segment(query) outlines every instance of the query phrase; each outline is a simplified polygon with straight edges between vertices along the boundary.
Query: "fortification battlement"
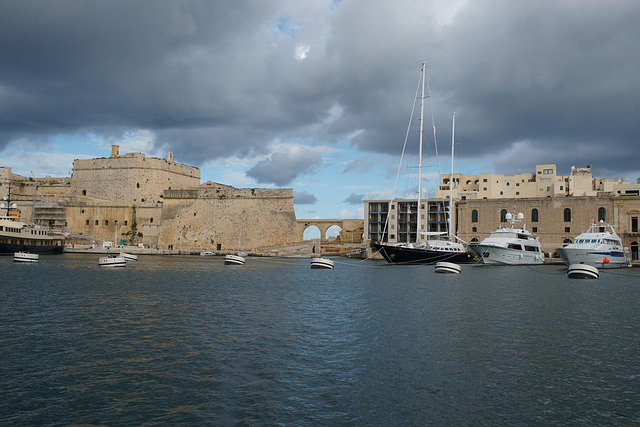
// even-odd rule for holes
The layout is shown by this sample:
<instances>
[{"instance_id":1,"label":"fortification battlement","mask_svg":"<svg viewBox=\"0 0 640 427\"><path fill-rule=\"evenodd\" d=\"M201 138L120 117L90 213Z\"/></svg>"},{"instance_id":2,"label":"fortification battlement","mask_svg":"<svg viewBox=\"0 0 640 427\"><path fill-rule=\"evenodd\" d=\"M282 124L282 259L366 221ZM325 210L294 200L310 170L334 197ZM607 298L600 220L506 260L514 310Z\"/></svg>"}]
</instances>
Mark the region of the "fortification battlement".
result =
<instances>
[{"instance_id":1,"label":"fortification battlement","mask_svg":"<svg viewBox=\"0 0 640 427\"><path fill-rule=\"evenodd\" d=\"M270 189L256 188L240 189L228 186L218 186L220 187L209 188L205 187L177 190L166 190L162 193L165 200L172 199L218 199L222 200L227 199L266 199L293 198L293 189Z\"/></svg>"}]
</instances>

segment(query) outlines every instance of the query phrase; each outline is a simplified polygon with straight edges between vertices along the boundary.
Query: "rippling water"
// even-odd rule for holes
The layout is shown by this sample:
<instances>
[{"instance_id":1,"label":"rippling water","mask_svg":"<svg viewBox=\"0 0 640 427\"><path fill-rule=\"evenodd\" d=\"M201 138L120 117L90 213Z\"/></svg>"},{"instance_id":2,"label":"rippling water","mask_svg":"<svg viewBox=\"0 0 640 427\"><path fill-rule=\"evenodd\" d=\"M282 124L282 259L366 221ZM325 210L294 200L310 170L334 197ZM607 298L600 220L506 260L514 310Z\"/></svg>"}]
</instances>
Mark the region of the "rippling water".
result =
<instances>
[{"instance_id":1,"label":"rippling water","mask_svg":"<svg viewBox=\"0 0 640 427\"><path fill-rule=\"evenodd\" d=\"M0 382L0 422L4 425L56 425L79 424L126 425L154 424L279 425L425 425L526 424L627 425L640 423L640 269L603 271L599 280L569 280L561 266L511 267L464 267L461 275L436 275L432 266L394 266L372 261L336 260L336 270L311 270L309 260L248 258L245 267L225 266L219 257L144 257L122 269L99 269L96 256L67 254L44 257L34 265L14 264L10 257L0 258Z\"/></svg>"}]
</instances>

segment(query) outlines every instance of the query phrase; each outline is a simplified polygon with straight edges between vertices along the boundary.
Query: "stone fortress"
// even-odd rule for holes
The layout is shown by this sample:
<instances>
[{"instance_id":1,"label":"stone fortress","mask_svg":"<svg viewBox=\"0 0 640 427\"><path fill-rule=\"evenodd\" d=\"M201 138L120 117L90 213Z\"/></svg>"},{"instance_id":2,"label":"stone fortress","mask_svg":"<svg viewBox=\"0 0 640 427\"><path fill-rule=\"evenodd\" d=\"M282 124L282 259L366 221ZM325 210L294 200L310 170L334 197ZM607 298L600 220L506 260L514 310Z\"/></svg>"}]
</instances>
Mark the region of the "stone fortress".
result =
<instances>
[{"instance_id":1,"label":"stone fortress","mask_svg":"<svg viewBox=\"0 0 640 427\"><path fill-rule=\"evenodd\" d=\"M74 161L72 178L27 178L12 173L9 167L0 168L0 180L3 184L3 197L18 202L22 219L61 229L69 233L68 244L101 244L106 241L149 248L230 251L272 248L301 244L294 208L292 189L241 189L210 182L200 183L200 169L174 162L172 152L164 159L147 157L142 153L119 154L119 146L113 145L111 157Z\"/></svg>"}]
</instances>

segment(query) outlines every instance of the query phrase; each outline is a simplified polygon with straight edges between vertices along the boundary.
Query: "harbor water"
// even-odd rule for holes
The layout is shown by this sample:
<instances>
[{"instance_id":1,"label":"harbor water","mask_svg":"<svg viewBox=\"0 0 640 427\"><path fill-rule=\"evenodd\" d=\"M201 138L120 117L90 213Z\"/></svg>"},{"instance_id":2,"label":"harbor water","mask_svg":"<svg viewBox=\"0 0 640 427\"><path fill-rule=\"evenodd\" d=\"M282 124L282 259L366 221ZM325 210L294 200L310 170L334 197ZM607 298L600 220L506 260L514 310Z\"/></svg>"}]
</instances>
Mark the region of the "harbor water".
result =
<instances>
[{"instance_id":1,"label":"harbor water","mask_svg":"<svg viewBox=\"0 0 640 427\"><path fill-rule=\"evenodd\" d=\"M640 269L601 270L600 280L568 279L565 266L463 267L461 275L434 274L434 266L399 266L378 262L335 258L335 270L310 269L310 259L248 258L245 266L224 266L222 257L174 256L144 256L122 268L101 268L95 255L67 254L42 257L37 264L14 263L11 257L0 257L0 357L0 424L5 425L309 425L632 425L640 422Z\"/></svg>"}]
</instances>

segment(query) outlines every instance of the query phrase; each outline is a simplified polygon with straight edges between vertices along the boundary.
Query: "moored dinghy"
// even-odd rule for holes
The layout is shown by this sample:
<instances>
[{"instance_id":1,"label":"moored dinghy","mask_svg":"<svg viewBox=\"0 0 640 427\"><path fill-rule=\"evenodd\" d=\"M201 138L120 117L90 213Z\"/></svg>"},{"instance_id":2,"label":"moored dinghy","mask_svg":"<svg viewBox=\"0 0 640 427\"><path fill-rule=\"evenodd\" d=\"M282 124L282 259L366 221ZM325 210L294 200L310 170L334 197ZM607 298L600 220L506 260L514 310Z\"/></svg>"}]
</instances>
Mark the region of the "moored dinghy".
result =
<instances>
[{"instance_id":1,"label":"moored dinghy","mask_svg":"<svg viewBox=\"0 0 640 427\"><path fill-rule=\"evenodd\" d=\"M122 267L126 266L126 260L124 257L118 256L107 256L103 257L99 257L99 266L110 267Z\"/></svg>"},{"instance_id":2,"label":"moored dinghy","mask_svg":"<svg viewBox=\"0 0 640 427\"><path fill-rule=\"evenodd\" d=\"M125 261L137 261L138 257L137 255L123 252L122 252L118 255L121 257L125 258Z\"/></svg>"},{"instance_id":3,"label":"moored dinghy","mask_svg":"<svg viewBox=\"0 0 640 427\"><path fill-rule=\"evenodd\" d=\"M460 274L461 272L461 268L458 264L447 262L438 262L435 266L435 272L437 273Z\"/></svg>"},{"instance_id":4,"label":"moored dinghy","mask_svg":"<svg viewBox=\"0 0 640 427\"><path fill-rule=\"evenodd\" d=\"M225 256L225 265L244 265L245 263L245 258L241 256L232 254L229 254Z\"/></svg>"},{"instance_id":5,"label":"moored dinghy","mask_svg":"<svg viewBox=\"0 0 640 427\"><path fill-rule=\"evenodd\" d=\"M39 256L40 255L27 252L18 252L14 253L14 258L13 258L15 262L36 262L39 260Z\"/></svg>"},{"instance_id":6,"label":"moored dinghy","mask_svg":"<svg viewBox=\"0 0 640 427\"><path fill-rule=\"evenodd\" d=\"M334 263L332 260L325 258L320 257L318 258L313 258L311 262L311 268L318 269L333 269L334 267Z\"/></svg>"},{"instance_id":7,"label":"moored dinghy","mask_svg":"<svg viewBox=\"0 0 640 427\"><path fill-rule=\"evenodd\" d=\"M586 279L599 279L599 273L598 268L587 264L573 264L569 266L567 273L569 278Z\"/></svg>"}]
</instances>

